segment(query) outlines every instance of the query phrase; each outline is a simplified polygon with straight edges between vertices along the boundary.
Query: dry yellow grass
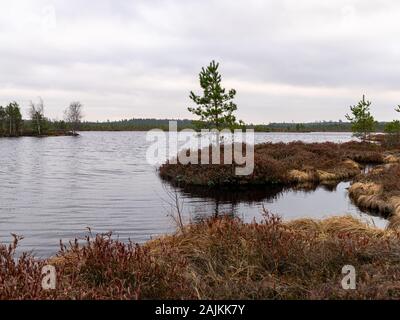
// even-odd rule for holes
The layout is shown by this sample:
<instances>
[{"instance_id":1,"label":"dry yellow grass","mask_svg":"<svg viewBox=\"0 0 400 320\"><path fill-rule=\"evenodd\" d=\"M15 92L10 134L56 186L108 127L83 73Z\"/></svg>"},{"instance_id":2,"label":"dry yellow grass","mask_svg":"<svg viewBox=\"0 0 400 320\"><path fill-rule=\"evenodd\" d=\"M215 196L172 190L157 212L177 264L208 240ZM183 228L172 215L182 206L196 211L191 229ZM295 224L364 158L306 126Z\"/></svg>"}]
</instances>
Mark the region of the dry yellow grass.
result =
<instances>
[{"instance_id":1,"label":"dry yellow grass","mask_svg":"<svg viewBox=\"0 0 400 320\"><path fill-rule=\"evenodd\" d=\"M385 197L382 186L378 184L374 183L369 183L355 182L349 189L349 194L357 206L364 209L370 210L377 211L382 214L388 214L392 215L395 214L393 206L390 200Z\"/></svg>"},{"instance_id":2,"label":"dry yellow grass","mask_svg":"<svg viewBox=\"0 0 400 320\"><path fill-rule=\"evenodd\" d=\"M400 167L391 156L385 158L388 163L373 169L368 173L358 177L349 189L349 194L357 206L361 208L375 211L385 216L388 216L389 222L388 229L400 229L400 186L399 182L400 178Z\"/></svg>"},{"instance_id":3,"label":"dry yellow grass","mask_svg":"<svg viewBox=\"0 0 400 320\"><path fill-rule=\"evenodd\" d=\"M298 170L290 170L288 174L289 180L295 182L301 182L299 183L305 182L309 182L314 177L309 173L311 172L307 172Z\"/></svg>"},{"instance_id":4,"label":"dry yellow grass","mask_svg":"<svg viewBox=\"0 0 400 320\"><path fill-rule=\"evenodd\" d=\"M320 233L322 230L321 226L321 222L319 220L308 218L303 218L301 219L294 220L286 223L289 227L297 229L299 231L310 233Z\"/></svg>"},{"instance_id":5,"label":"dry yellow grass","mask_svg":"<svg viewBox=\"0 0 400 320\"><path fill-rule=\"evenodd\" d=\"M336 180L340 179L338 174L336 174L321 170L317 170L317 173L320 181L322 182Z\"/></svg>"},{"instance_id":6,"label":"dry yellow grass","mask_svg":"<svg viewBox=\"0 0 400 320\"><path fill-rule=\"evenodd\" d=\"M366 236L376 238L391 236L391 233L385 230L367 224L354 217L350 216L346 216L342 217L331 217L321 221L323 231L331 235L344 234L342 233L360 236Z\"/></svg>"},{"instance_id":7,"label":"dry yellow grass","mask_svg":"<svg viewBox=\"0 0 400 320\"><path fill-rule=\"evenodd\" d=\"M344 161L343 164L347 166L356 170L360 170L361 167L360 166L358 163L350 159L348 159Z\"/></svg>"},{"instance_id":8,"label":"dry yellow grass","mask_svg":"<svg viewBox=\"0 0 400 320\"><path fill-rule=\"evenodd\" d=\"M296 232L301 231L318 234L325 237L329 235L330 236L341 234L348 234L361 236L364 235L370 237L376 237L378 238L392 235L386 230L384 230L367 224L351 216L342 216L338 217L330 217L322 220L310 219L300 219L284 223Z\"/></svg>"},{"instance_id":9,"label":"dry yellow grass","mask_svg":"<svg viewBox=\"0 0 400 320\"><path fill-rule=\"evenodd\" d=\"M385 168L385 166L377 166L373 168L370 171L371 174L380 174L384 172Z\"/></svg>"},{"instance_id":10,"label":"dry yellow grass","mask_svg":"<svg viewBox=\"0 0 400 320\"><path fill-rule=\"evenodd\" d=\"M353 177L361 172L361 168L359 164L354 161L347 159L340 164L335 168L330 171L322 170L311 168L304 170L290 170L288 173L288 180L292 182L299 183L306 183L310 182L314 183L317 182L326 183L324 182L338 181L349 178Z\"/></svg>"},{"instance_id":11,"label":"dry yellow grass","mask_svg":"<svg viewBox=\"0 0 400 320\"><path fill-rule=\"evenodd\" d=\"M78 266L84 263L80 257L76 252L67 252L60 256L54 256L48 259L47 263L56 267L77 266Z\"/></svg>"},{"instance_id":12,"label":"dry yellow grass","mask_svg":"<svg viewBox=\"0 0 400 320\"><path fill-rule=\"evenodd\" d=\"M394 155L390 154L384 157L384 162L387 163L400 163L400 158Z\"/></svg>"},{"instance_id":13,"label":"dry yellow grass","mask_svg":"<svg viewBox=\"0 0 400 320\"><path fill-rule=\"evenodd\" d=\"M357 182L352 184L349 190L352 194L356 196L361 195L373 195L378 194L382 192L382 187L374 182L368 183Z\"/></svg>"},{"instance_id":14,"label":"dry yellow grass","mask_svg":"<svg viewBox=\"0 0 400 320\"><path fill-rule=\"evenodd\" d=\"M390 197L390 200L389 200L393 208L394 212L400 212L400 196L394 196Z\"/></svg>"}]
</instances>

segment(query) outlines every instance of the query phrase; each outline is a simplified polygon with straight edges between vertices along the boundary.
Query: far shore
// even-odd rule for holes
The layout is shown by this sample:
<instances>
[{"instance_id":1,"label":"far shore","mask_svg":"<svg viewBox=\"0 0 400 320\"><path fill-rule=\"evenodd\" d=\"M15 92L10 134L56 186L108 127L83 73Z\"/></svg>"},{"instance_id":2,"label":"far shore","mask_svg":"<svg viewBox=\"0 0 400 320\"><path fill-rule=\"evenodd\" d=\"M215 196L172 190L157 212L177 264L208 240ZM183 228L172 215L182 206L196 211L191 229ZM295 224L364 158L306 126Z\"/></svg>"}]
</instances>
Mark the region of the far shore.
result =
<instances>
[{"instance_id":1,"label":"far shore","mask_svg":"<svg viewBox=\"0 0 400 320\"><path fill-rule=\"evenodd\" d=\"M6 135L4 136L0 136L0 140L2 138L11 138L30 137L40 138L51 137L72 136L79 136L79 133L67 132L62 132L56 131L58 132L46 132L45 134L37 135L39 134L29 133L25 133L18 135L14 136Z\"/></svg>"},{"instance_id":2,"label":"far shore","mask_svg":"<svg viewBox=\"0 0 400 320\"><path fill-rule=\"evenodd\" d=\"M284 130L255 130L256 133L284 133L297 134L320 133L353 133L350 131L325 130L292 131ZM160 128L156 127L154 128L146 128L124 129L83 129L78 132L146 132L154 129L161 130L167 132L170 130L167 128ZM60 136L70 136L75 135L70 132L52 132L41 135L39 137ZM371 135L371 137L367 140L372 141L376 141L382 136L386 133L378 131ZM40 135L33 133L23 133L16 136L0 136L0 138L5 137L36 137ZM178 130L188 129L186 128L178 128ZM194 131L199 132L202 130L197 130L193 129ZM242 129L246 131L246 128Z\"/></svg>"}]
</instances>

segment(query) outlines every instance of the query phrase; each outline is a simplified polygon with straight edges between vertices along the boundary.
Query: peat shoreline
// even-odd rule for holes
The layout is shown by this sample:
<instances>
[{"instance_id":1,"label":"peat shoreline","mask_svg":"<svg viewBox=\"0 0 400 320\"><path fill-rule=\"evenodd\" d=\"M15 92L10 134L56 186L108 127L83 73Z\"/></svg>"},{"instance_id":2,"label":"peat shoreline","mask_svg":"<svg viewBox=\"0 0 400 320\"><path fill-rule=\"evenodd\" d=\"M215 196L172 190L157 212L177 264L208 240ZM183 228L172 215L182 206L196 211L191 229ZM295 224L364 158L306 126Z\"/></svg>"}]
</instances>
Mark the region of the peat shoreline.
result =
<instances>
[{"instance_id":1,"label":"peat shoreline","mask_svg":"<svg viewBox=\"0 0 400 320\"><path fill-rule=\"evenodd\" d=\"M10 135L0 136L0 140L2 138L12 138L31 137L39 138L54 137L73 136L79 136L79 134L78 133L66 132L51 132L44 134L40 135L31 133L25 133L18 135L14 135L8 136Z\"/></svg>"}]
</instances>

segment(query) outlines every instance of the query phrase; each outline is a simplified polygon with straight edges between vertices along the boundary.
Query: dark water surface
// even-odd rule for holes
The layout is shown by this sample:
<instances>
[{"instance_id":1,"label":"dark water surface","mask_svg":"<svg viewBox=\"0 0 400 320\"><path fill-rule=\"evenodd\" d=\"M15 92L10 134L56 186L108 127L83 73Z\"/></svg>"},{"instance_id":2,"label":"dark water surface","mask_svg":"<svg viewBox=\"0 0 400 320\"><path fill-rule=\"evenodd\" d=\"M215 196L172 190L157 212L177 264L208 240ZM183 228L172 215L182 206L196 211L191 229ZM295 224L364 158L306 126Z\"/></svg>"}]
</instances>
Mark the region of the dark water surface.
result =
<instances>
[{"instance_id":1,"label":"dark water surface","mask_svg":"<svg viewBox=\"0 0 400 320\"><path fill-rule=\"evenodd\" d=\"M169 214L174 211L172 204L175 190L178 194L186 218L194 220L217 213L234 213L245 220L260 219L263 206L268 210L289 219L304 217L320 218L335 215L353 214L382 227L386 225L386 220L362 213L349 201L346 189L350 184L344 181L334 188L320 187L313 191L300 191L260 188L234 194L221 191L209 193L199 190L177 190L160 180L155 167L146 162L146 151L151 142L146 142L146 132L83 132L80 137L65 137L0 139L0 242L9 243L12 233L24 236L19 250L32 250L38 256L49 256L57 251L60 238L67 241L87 234L86 227L90 227L93 233L111 231L122 240L145 241L157 235L173 231L175 226ZM352 140L349 133L256 133L256 143L301 140L307 142L321 142L326 141L341 142Z\"/></svg>"}]
</instances>

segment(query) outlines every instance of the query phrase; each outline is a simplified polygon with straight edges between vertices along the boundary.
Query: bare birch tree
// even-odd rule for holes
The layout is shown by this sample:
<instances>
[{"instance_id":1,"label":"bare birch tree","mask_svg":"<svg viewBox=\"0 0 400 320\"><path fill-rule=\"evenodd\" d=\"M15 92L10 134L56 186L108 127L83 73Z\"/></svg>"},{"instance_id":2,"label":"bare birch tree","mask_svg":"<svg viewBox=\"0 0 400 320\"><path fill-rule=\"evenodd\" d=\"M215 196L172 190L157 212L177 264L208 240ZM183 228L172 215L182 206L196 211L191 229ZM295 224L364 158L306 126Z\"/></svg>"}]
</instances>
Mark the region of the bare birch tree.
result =
<instances>
[{"instance_id":1,"label":"bare birch tree","mask_svg":"<svg viewBox=\"0 0 400 320\"><path fill-rule=\"evenodd\" d=\"M29 114L32 121L32 124L36 130L39 136L42 134L42 124L45 119L44 114L44 104L43 100L40 96L39 98L39 102L35 103L31 100L30 105Z\"/></svg>"},{"instance_id":2,"label":"bare birch tree","mask_svg":"<svg viewBox=\"0 0 400 320\"><path fill-rule=\"evenodd\" d=\"M83 111L83 105L79 102L72 102L66 110L65 109L64 115L65 120L70 126L71 130L74 135L76 135L77 130L79 129L79 125L81 121L83 118L83 114L82 109Z\"/></svg>"}]
</instances>

